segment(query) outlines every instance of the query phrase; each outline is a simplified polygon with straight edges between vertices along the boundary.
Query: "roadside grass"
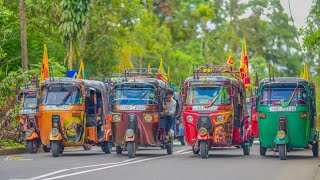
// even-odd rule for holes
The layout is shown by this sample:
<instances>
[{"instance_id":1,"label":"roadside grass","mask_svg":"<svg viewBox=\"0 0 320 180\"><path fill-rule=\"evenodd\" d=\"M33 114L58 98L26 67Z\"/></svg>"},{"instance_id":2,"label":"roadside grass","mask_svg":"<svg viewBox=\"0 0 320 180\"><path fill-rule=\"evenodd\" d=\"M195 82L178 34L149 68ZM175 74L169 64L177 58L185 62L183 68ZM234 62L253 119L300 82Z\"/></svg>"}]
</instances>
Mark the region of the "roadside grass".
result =
<instances>
[{"instance_id":1,"label":"roadside grass","mask_svg":"<svg viewBox=\"0 0 320 180\"><path fill-rule=\"evenodd\" d=\"M13 141L15 140L6 139L2 139L0 142L0 150L5 149L11 149L20 148L24 148L26 147L24 143L20 143Z\"/></svg>"}]
</instances>

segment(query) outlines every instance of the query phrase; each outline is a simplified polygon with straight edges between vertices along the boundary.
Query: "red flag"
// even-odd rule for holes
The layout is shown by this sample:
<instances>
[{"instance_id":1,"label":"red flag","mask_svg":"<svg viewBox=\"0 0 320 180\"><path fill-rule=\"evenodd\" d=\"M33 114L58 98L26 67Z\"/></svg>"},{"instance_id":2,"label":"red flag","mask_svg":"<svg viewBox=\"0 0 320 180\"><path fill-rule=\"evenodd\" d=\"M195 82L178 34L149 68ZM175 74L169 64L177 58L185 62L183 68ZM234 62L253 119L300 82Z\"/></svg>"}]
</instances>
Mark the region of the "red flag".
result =
<instances>
[{"instance_id":1,"label":"red flag","mask_svg":"<svg viewBox=\"0 0 320 180\"><path fill-rule=\"evenodd\" d=\"M232 56L232 53L230 53L227 63L228 64L232 66L234 65L234 60Z\"/></svg>"}]
</instances>

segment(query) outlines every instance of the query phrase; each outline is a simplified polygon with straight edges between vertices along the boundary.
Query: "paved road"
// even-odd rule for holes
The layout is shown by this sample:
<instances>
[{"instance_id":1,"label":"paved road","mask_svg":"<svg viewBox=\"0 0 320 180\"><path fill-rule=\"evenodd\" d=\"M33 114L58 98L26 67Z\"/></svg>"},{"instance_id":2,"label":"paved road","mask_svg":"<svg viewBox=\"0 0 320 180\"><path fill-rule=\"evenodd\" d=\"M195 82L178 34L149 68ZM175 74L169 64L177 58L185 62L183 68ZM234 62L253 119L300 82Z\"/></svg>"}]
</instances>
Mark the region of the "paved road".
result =
<instances>
[{"instance_id":1,"label":"paved road","mask_svg":"<svg viewBox=\"0 0 320 180\"><path fill-rule=\"evenodd\" d=\"M52 158L51 153L25 154L13 156L0 156L0 180L13 179L30 179L34 180L39 179L67 179L78 180L109 179L126 180L130 179L139 180L164 180L177 179L190 180L198 179L249 180L313 180L315 179L320 180L319 158L313 158L310 150L299 150L290 153L286 161L280 161L274 152L268 151L266 157L259 156L259 148L257 144L252 148L250 156L243 156L241 149L232 148L218 149L212 150L208 159L203 160L197 155L193 155L189 147L176 145L174 155L167 156L166 151L158 148L154 148L146 150L142 149L138 152L137 157L133 159L128 159L125 151L123 155L116 155L114 151L112 155L106 155L101 152L99 148L94 148L90 151L85 151L78 149L67 149L63 155L58 158Z\"/></svg>"}]
</instances>

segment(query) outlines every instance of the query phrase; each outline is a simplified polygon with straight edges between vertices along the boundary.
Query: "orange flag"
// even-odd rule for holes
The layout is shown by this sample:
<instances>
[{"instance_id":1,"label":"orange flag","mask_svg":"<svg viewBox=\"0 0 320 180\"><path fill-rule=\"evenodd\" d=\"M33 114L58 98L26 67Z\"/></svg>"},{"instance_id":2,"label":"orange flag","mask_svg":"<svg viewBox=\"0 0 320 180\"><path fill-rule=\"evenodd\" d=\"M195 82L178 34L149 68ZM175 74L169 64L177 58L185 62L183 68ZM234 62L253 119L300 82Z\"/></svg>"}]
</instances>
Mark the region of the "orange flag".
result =
<instances>
[{"instance_id":1,"label":"orange flag","mask_svg":"<svg viewBox=\"0 0 320 180\"><path fill-rule=\"evenodd\" d=\"M247 89L248 89L250 82L249 72L248 61L248 55L247 53L246 40L244 36L244 40L242 46L242 51L240 65L240 72L241 78L243 81L246 88Z\"/></svg>"},{"instance_id":2,"label":"orange flag","mask_svg":"<svg viewBox=\"0 0 320 180\"><path fill-rule=\"evenodd\" d=\"M44 46L44 50L43 59L41 72L40 83L40 87L42 83L42 82L49 77L49 66L48 61L47 48L45 43Z\"/></svg>"},{"instance_id":3,"label":"orange flag","mask_svg":"<svg viewBox=\"0 0 320 180\"><path fill-rule=\"evenodd\" d=\"M233 66L234 64L234 60L232 56L232 53L230 53L227 63L228 65Z\"/></svg>"}]
</instances>

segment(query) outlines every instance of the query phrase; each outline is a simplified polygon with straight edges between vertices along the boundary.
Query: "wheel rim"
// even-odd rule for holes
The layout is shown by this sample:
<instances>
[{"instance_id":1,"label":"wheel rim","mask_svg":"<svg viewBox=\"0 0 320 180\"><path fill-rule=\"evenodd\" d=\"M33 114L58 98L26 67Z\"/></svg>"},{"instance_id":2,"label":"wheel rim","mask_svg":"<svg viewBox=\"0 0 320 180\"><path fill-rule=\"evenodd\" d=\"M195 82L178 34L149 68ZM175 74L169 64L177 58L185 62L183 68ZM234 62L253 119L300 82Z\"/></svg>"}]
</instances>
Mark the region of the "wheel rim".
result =
<instances>
[{"instance_id":1,"label":"wheel rim","mask_svg":"<svg viewBox=\"0 0 320 180\"><path fill-rule=\"evenodd\" d=\"M38 141L34 140L32 142L32 150L35 151L37 150L37 142Z\"/></svg>"}]
</instances>

